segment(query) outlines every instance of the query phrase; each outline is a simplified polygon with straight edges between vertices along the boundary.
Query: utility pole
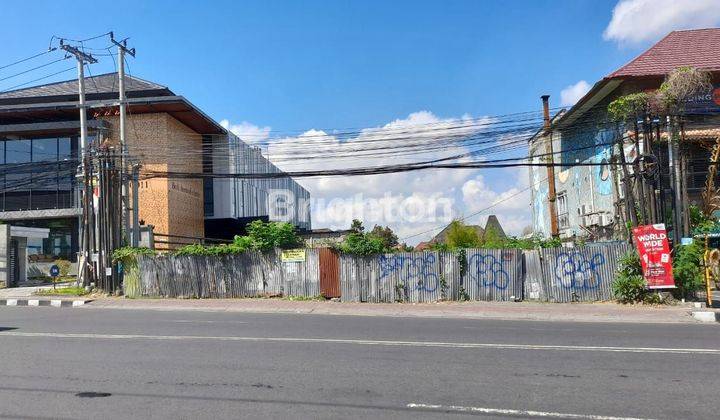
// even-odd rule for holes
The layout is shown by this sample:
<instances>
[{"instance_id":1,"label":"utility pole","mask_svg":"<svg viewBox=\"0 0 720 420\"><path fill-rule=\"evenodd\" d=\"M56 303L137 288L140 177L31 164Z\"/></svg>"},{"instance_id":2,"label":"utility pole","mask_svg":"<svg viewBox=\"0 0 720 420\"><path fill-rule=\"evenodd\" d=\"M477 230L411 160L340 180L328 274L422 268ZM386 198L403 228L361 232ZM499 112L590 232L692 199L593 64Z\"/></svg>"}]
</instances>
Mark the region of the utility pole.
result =
<instances>
[{"instance_id":1,"label":"utility pole","mask_svg":"<svg viewBox=\"0 0 720 420\"><path fill-rule=\"evenodd\" d=\"M126 136L126 110L127 104L125 88L125 53L135 57L135 48L127 49L127 39L119 41L115 40L113 32L110 32L110 41L118 47L118 60L119 112L120 158L121 186L122 226L126 235L130 235L130 223L128 199L128 179L126 175L126 160L128 155L127 151Z\"/></svg>"},{"instance_id":2,"label":"utility pole","mask_svg":"<svg viewBox=\"0 0 720 420\"><path fill-rule=\"evenodd\" d=\"M677 249L680 244L682 234L683 226L682 220L683 206L681 194L680 177L680 171L678 158L679 150L677 143L677 130L675 117L671 116L667 116L668 150L668 155L669 171L671 183L673 215L673 247Z\"/></svg>"},{"instance_id":3,"label":"utility pole","mask_svg":"<svg viewBox=\"0 0 720 420\"><path fill-rule=\"evenodd\" d=\"M92 210L92 196L91 181L89 175L89 170L90 162L88 153L87 134L87 117L85 100L84 67L85 63L92 64L98 62L95 58L72 46L64 44L62 38L60 41L60 48L76 57L77 62L79 95L80 129L81 138L80 144L81 168L83 176L84 191L82 205L83 209L82 262L82 269L79 274L82 276L83 283L86 287L90 282L91 272L88 262L91 247L90 240L90 214Z\"/></svg>"},{"instance_id":4,"label":"utility pole","mask_svg":"<svg viewBox=\"0 0 720 420\"><path fill-rule=\"evenodd\" d=\"M140 236L139 215L139 176L140 164L134 164L132 170L132 217L133 221L132 226L133 231L132 236L132 247L139 247Z\"/></svg>"},{"instance_id":5,"label":"utility pole","mask_svg":"<svg viewBox=\"0 0 720 420\"><path fill-rule=\"evenodd\" d=\"M551 236L555 238L559 237L559 227L556 203L556 194L555 175L554 164L553 139L551 127L549 108L549 94L541 96L543 105L544 133L546 144L546 154L549 160L549 164L547 167L548 191L548 202L551 231Z\"/></svg>"}]
</instances>

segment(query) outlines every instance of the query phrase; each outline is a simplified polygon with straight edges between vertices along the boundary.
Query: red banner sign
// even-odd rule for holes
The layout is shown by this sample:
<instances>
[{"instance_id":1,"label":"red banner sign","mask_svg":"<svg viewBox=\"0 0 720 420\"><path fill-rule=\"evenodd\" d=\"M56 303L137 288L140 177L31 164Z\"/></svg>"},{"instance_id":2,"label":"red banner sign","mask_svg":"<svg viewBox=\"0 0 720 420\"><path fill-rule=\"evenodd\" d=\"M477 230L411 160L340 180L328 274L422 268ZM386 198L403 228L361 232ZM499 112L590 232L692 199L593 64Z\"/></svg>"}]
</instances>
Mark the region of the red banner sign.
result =
<instances>
[{"instance_id":1,"label":"red banner sign","mask_svg":"<svg viewBox=\"0 0 720 420\"><path fill-rule=\"evenodd\" d=\"M636 245L640 257L643 273L649 289L675 288L672 270L672 262L665 224L656 224L651 225L639 226L633 229L633 233Z\"/></svg>"}]
</instances>

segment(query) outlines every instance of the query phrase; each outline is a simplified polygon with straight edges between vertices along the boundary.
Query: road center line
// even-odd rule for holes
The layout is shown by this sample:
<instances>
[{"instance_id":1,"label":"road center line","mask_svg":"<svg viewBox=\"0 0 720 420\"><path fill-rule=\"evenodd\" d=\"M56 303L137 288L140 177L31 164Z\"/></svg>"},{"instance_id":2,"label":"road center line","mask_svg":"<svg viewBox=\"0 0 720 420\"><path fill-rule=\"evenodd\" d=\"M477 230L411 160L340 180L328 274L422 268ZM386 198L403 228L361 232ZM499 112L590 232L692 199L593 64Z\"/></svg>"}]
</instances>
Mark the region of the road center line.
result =
<instances>
[{"instance_id":1,"label":"road center line","mask_svg":"<svg viewBox=\"0 0 720 420\"><path fill-rule=\"evenodd\" d=\"M478 413L479 414L492 414L510 416L535 417L549 418L572 419L603 420L651 420L649 419L644 419L628 417L622 417L576 414L526 410L504 409L478 407L474 407L447 405L440 405L416 403L410 403L405 407L413 409L448 412Z\"/></svg>"},{"instance_id":2,"label":"road center line","mask_svg":"<svg viewBox=\"0 0 720 420\"><path fill-rule=\"evenodd\" d=\"M380 346L425 347L432 347L466 349L500 349L564 351L614 352L637 353L703 354L714 355L720 355L720 349L684 348L634 347L555 345L510 344L494 343L473 343L377 340L317 338L271 337L223 336L190 336L168 335L116 334L70 333L36 332L5 331L0 333L0 337L58 338L67 339L99 339L185 341L208 341L302 343L338 344Z\"/></svg>"}]
</instances>

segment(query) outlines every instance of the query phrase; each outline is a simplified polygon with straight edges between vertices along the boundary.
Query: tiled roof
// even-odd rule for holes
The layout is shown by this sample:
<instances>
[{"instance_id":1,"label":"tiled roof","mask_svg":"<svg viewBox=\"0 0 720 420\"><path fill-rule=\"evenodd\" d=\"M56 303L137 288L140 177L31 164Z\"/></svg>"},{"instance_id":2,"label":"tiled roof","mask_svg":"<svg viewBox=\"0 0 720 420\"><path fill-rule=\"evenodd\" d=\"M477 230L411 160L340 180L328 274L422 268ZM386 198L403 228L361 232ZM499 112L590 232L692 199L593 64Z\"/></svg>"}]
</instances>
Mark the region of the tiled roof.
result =
<instances>
[{"instance_id":1,"label":"tiled roof","mask_svg":"<svg viewBox=\"0 0 720 420\"><path fill-rule=\"evenodd\" d=\"M674 31L670 33L646 51L624 66L607 76L606 78L616 78L646 76L664 76L679 67L690 66L710 71L720 71L720 28Z\"/></svg>"},{"instance_id":2,"label":"tiled roof","mask_svg":"<svg viewBox=\"0 0 720 420\"><path fill-rule=\"evenodd\" d=\"M10 99L40 97L46 97L72 95L77 95L78 91L78 83L76 78L71 80L63 81L44 85L36 86L0 93L0 99ZM87 94L101 93L111 93L118 92L118 84L117 73L109 73L85 78L85 88ZM126 75L126 92L168 90L167 87L135 77Z\"/></svg>"}]
</instances>

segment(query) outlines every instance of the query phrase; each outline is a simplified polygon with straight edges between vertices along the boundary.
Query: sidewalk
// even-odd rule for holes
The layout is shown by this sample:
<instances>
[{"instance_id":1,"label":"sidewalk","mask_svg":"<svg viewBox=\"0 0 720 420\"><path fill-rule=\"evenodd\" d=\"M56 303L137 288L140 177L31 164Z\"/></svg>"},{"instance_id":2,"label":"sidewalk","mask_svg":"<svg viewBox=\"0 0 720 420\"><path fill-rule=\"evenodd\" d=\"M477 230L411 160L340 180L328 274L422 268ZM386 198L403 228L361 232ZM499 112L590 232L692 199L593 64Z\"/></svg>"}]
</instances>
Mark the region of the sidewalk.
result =
<instances>
[{"instance_id":1,"label":"sidewalk","mask_svg":"<svg viewBox=\"0 0 720 420\"><path fill-rule=\"evenodd\" d=\"M698 323L691 316L691 308L687 306L634 306L611 303L582 303L568 304L521 302L451 302L416 304L398 304L348 303L325 301L294 301L276 299L149 299L101 298L88 303L85 308L127 309L142 310L227 312L250 313L315 314L327 315L417 317L553 321L592 322L669 323Z\"/></svg>"}]
</instances>

